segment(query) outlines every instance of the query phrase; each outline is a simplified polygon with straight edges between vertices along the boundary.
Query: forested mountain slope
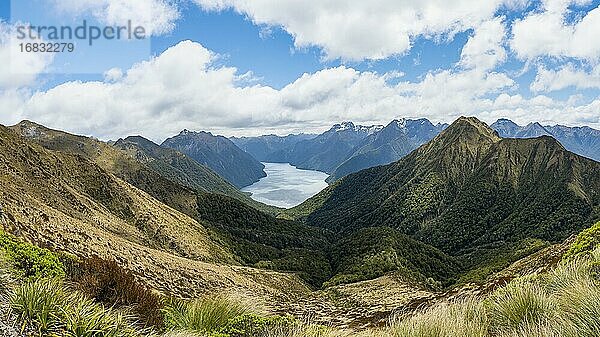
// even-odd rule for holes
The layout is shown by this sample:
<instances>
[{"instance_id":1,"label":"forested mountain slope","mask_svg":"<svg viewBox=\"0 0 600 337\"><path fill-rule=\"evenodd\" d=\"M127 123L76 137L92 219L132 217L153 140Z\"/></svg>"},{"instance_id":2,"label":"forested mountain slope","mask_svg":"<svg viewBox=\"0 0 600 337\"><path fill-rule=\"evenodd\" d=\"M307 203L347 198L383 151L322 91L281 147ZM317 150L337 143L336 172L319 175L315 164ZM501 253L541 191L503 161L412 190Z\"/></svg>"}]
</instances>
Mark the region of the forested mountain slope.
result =
<instances>
[{"instance_id":1,"label":"forested mountain slope","mask_svg":"<svg viewBox=\"0 0 600 337\"><path fill-rule=\"evenodd\" d=\"M558 242L579 231L600 217L600 164L569 152L556 140L547 136L533 139L502 139L491 128L474 118L461 118L438 136L403 159L390 165L372 168L347 176L332 189L324 192L326 196L314 196L321 206L308 215L307 222L312 225L326 228L340 235L351 235L364 228L377 227L389 227L440 250L446 254L459 258L468 270L505 256L514 256L518 250L532 248L547 242Z\"/></svg>"}]
</instances>

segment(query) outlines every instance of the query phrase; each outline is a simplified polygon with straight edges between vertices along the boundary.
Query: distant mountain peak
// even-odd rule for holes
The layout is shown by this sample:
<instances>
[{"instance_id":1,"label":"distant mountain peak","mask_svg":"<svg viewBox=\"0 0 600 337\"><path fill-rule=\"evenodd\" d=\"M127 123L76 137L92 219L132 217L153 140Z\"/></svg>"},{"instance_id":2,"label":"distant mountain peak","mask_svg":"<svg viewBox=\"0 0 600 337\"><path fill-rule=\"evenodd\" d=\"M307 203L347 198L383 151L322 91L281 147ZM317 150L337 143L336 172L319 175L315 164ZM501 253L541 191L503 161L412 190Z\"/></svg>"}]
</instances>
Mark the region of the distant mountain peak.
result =
<instances>
[{"instance_id":1,"label":"distant mountain peak","mask_svg":"<svg viewBox=\"0 0 600 337\"><path fill-rule=\"evenodd\" d=\"M14 126L19 129L20 129L20 131L21 135L26 137L29 138L35 138L41 136L45 128L39 124L36 123L28 120L24 120Z\"/></svg>"},{"instance_id":2,"label":"distant mountain peak","mask_svg":"<svg viewBox=\"0 0 600 337\"><path fill-rule=\"evenodd\" d=\"M197 138L207 137L217 139L225 138L219 135L215 135L211 132L205 131L192 131L187 129L183 129L177 136L190 137L199 137Z\"/></svg>"},{"instance_id":3,"label":"distant mountain peak","mask_svg":"<svg viewBox=\"0 0 600 337\"><path fill-rule=\"evenodd\" d=\"M33 126L40 127L41 125L32 121L28 120L22 120L22 121L17 124L17 125L22 126Z\"/></svg>"},{"instance_id":4,"label":"distant mountain peak","mask_svg":"<svg viewBox=\"0 0 600 337\"><path fill-rule=\"evenodd\" d=\"M222 136L215 136L209 132L192 132L184 129L179 135L166 139L161 146L176 150L188 156L201 164L209 167L235 186L240 188L251 185L267 175L263 170L264 166L250 155L238 147L230 140Z\"/></svg>"},{"instance_id":5,"label":"distant mountain peak","mask_svg":"<svg viewBox=\"0 0 600 337\"><path fill-rule=\"evenodd\" d=\"M146 138L142 136L136 135L138 136L129 136L124 139L120 139L116 142L115 143L116 146L128 144L133 144L141 147L147 149L155 149L160 147L159 145Z\"/></svg>"},{"instance_id":6,"label":"distant mountain peak","mask_svg":"<svg viewBox=\"0 0 600 337\"><path fill-rule=\"evenodd\" d=\"M382 125L375 125L369 126L357 125L350 121L345 121L334 125L329 131L340 132L349 131L366 133L370 134L378 131L384 128Z\"/></svg>"},{"instance_id":7,"label":"distant mountain peak","mask_svg":"<svg viewBox=\"0 0 600 337\"><path fill-rule=\"evenodd\" d=\"M400 118L402 119L394 120L390 123L390 125L394 125L398 127L399 128L406 128L407 122L408 120L405 118Z\"/></svg>"},{"instance_id":8,"label":"distant mountain peak","mask_svg":"<svg viewBox=\"0 0 600 337\"><path fill-rule=\"evenodd\" d=\"M496 123L505 123L512 124L516 125L516 123L511 120L507 118L501 118L497 120Z\"/></svg>"},{"instance_id":9,"label":"distant mountain peak","mask_svg":"<svg viewBox=\"0 0 600 337\"><path fill-rule=\"evenodd\" d=\"M187 129L183 129L179 134L180 135L191 135L199 133L200 132L192 131Z\"/></svg>"},{"instance_id":10,"label":"distant mountain peak","mask_svg":"<svg viewBox=\"0 0 600 337\"><path fill-rule=\"evenodd\" d=\"M560 125L550 126L545 126L539 123L530 123L525 126L519 125L507 119L500 119L490 126L495 129L502 138L536 138L546 136L550 136L556 139L565 148L570 151L598 161L600 161L600 131L589 127L569 127Z\"/></svg>"},{"instance_id":11,"label":"distant mountain peak","mask_svg":"<svg viewBox=\"0 0 600 337\"><path fill-rule=\"evenodd\" d=\"M411 126L418 126L429 125L433 127L435 127L428 119L424 118L415 119L403 118L399 118L401 119L396 119L391 122L387 125L387 127L392 126L394 126L400 129L404 129ZM437 124L440 125L442 124Z\"/></svg>"}]
</instances>

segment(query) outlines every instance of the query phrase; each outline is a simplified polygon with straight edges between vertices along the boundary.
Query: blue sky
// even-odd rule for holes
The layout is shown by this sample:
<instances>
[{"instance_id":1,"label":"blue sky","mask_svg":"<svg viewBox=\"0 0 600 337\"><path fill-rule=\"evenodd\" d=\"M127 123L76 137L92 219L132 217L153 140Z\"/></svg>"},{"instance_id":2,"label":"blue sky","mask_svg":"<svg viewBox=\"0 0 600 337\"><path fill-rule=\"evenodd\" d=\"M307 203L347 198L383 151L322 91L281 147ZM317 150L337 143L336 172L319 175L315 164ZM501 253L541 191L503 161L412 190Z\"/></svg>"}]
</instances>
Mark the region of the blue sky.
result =
<instances>
[{"instance_id":1,"label":"blue sky","mask_svg":"<svg viewBox=\"0 0 600 337\"><path fill-rule=\"evenodd\" d=\"M0 99L6 101L1 123L6 124L27 118L74 132L110 139L138 132L158 141L181 128L210 130L227 135L319 131L340 120L353 120L360 123L387 123L393 118L426 117L438 122L449 122L461 115L474 115L490 122L499 117L511 118L522 124L534 121L550 124L589 125L600 128L600 43L591 37L600 35L600 0L493 0L483 4L478 1L458 0L451 4L435 0L375 1L368 7L362 1L232 0L137 0L128 8L119 8L123 2L115 0L37 0L13 1L1 0L0 17L6 31L18 21L41 25L76 25L84 19L100 27L118 25L126 19L143 25L153 36L141 42L100 40L88 49L79 41L75 54L60 53L50 60L29 55L21 62L12 62L0 90ZM5 48L14 41L4 38ZM131 13L146 13L141 18Z\"/></svg>"}]
</instances>

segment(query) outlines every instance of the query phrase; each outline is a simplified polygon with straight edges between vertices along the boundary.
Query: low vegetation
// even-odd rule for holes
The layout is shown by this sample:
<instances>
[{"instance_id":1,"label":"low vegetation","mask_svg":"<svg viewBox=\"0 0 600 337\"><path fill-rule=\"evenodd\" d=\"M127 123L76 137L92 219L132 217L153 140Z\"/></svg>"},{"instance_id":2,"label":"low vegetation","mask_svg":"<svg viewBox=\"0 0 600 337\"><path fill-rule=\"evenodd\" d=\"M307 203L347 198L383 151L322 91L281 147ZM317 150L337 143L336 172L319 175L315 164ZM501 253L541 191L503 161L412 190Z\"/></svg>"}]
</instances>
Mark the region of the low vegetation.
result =
<instances>
[{"instance_id":1,"label":"low vegetation","mask_svg":"<svg viewBox=\"0 0 600 337\"><path fill-rule=\"evenodd\" d=\"M54 337L58 336L79 337L217 337L341 336L331 329L302 322L290 316L267 316L262 309L254 304L227 297L216 296L192 300L186 300L162 297L137 281L135 276L114 262L95 257L78 260L40 248L1 231L0 263L0 323L16 327L22 336ZM10 315L2 312L6 308L10 309Z\"/></svg>"},{"instance_id":2,"label":"low vegetation","mask_svg":"<svg viewBox=\"0 0 600 337\"><path fill-rule=\"evenodd\" d=\"M377 330L358 332L343 331L308 323L290 316L269 316L256 304L225 296L216 296L190 300L164 298L138 282L134 275L112 262L95 257L76 261L72 267L65 264L57 254L3 233L0 248L0 308L10 308L15 322L24 335L40 336L101 337L345 337L353 336L372 337L449 337L453 336L476 337L553 337L600 336L600 247L580 242L588 242L592 231L586 231L575 241L570 252L557 267L550 272L519 277L485 297L469 297L441 303L409 315L401 315L391 321L387 327Z\"/></svg>"},{"instance_id":3,"label":"low vegetation","mask_svg":"<svg viewBox=\"0 0 600 337\"><path fill-rule=\"evenodd\" d=\"M215 195L200 195L197 200L199 219L209 224L222 238L244 265L287 272L295 272L308 283L316 288L331 277L331 269L326 249L330 245L329 233L322 229L308 226L292 221L277 219L231 198Z\"/></svg>"},{"instance_id":4,"label":"low vegetation","mask_svg":"<svg viewBox=\"0 0 600 337\"><path fill-rule=\"evenodd\" d=\"M421 283L433 288L440 288L454 282L452 277L462 268L455 259L432 247L411 238L389 227L371 227L362 229L337 241L332 250L331 257L334 269L334 276L324 286L344 284L373 279L384 275L395 270L408 281Z\"/></svg>"},{"instance_id":5,"label":"low vegetation","mask_svg":"<svg viewBox=\"0 0 600 337\"><path fill-rule=\"evenodd\" d=\"M581 232L577 237L575 241L572 245L570 250L568 251L567 256L572 258L588 254L593 251L599 246L600 242L600 221L593 226Z\"/></svg>"},{"instance_id":6,"label":"low vegetation","mask_svg":"<svg viewBox=\"0 0 600 337\"><path fill-rule=\"evenodd\" d=\"M437 305L413 316L395 322L384 332L390 336L399 337L444 337L457 336L474 337L478 336L521 337L546 337L561 336L565 337L588 336L600 336L600 279L597 268L600 264L600 248L588 252L585 257L567 258L555 269L547 274L531 275L513 280L508 285L497 290L485 299L471 299Z\"/></svg>"},{"instance_id":7,"label":"low vegetation","mask_svg":"<svg viewBox=\"0 0 600 337\"><path fill-rule=\"evenodd\" d=\"M132 273L122 268L115 262L102 259L98 257L92 257L79 262L77 267L69 276L73 288L88 297L93 299L97 302L108 306L123 307L129 307L144 326L152 326L160 328L163 324L163 319L161 311L162 303L160 296L144 285L137 281Z\"/></svg>"},{"instance_id":8,"label":"low vegetation","mask_svg":"<svg viewBox=\"0 0 600 337\"><path fill-rule=\"evenodd\" d=\"M49 251L27 243L20 239L6 233L0 229L0 254L5 262L18 272L20 277L57 277L64 276L65 272L59 257Z\"/></svg>"}]
</instances>

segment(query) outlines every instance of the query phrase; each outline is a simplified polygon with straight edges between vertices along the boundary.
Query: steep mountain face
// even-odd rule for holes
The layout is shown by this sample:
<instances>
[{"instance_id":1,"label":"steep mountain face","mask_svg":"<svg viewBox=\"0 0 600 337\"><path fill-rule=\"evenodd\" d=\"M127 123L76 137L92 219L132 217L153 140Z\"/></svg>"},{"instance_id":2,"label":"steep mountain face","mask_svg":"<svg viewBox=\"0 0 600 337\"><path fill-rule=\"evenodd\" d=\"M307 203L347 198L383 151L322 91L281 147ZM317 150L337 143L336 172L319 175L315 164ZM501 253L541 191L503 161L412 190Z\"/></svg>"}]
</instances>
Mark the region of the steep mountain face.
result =
<instances>
[{"instance_id":1,"label":"steep mountain face","mask_svg":"<svg viewBox=\"0 0 600 337\"><path fill-rule=\"evenodd\" d=\"M362 126L347 122L335 125L329 130L317 136L311 135L293 135L282 137L271 135L256 137L232 138L233 142L259 160L265 162L286 162L302 169L310 169L325 172L331 175L327 182L331 183L351 173L375 166L387 164L398 160L439 134L448 125L444 124L433 125L428 119L411 120L407 119L393 121L386 126Z\"/></svg>"},{"instance_id":2,"label":"steep mountain face","mask_svg":"<svg viewBox=\"0 0 600 337\"><path fill-rule=\"evenodd\" d=\"M298 272L304 279L314 285L319 285L330 276L329 262L325 253L328 246L328 238L323 230L318 230L303 224L277 219L243 203L236 198L218 194L201 192L197 187L198 163L171 149L158 147L151 142L140 137L131 137L126 140L119 140L112 146L96 140L46 128L30 122L24 122L14 127L14 130L39 144L62 153L76 155L98 163L105 170L139 188L177 210L186 214L210 229L213 237L220 242L231 254L231 260L244 265L257 266L272 269ZM311 263L298 263L305 260Z\"/></svg>"},{"instance_id":3,"label":"steep mountain face","mask_svg":"<svg viewBox=\"0 0 600 337\"><path fill-rule=\"evenodd\" d=\"M275 212L274 208L255 201L226 181L209 168L201 164L187 156L173 149L162 147L140 136L132 136L117 141L113 146L123 150L140 162L148 166L162 176L176 183L196 191L222 194L236 199L252 206L258 209L270 212Z\"/></svg>"},{"instance_id":4,"label":"steep mountain face","mask_svg":"<svg viewBox=\"0 0 600 337\"><path fill-rule=\"evenodd\" d=\"M370 135L382 129L384 126L372 126L368 127L364 126L356 125L351 122L345 122L343 123L334 125L331 129L320 135L312 139L299 142L292 148L288 150L287 161L291 164L301 169L310 169L330 173L345 159L352 153L354 148L363 140Z\"/></svg>"},{"instance_id":5,"label":"steep mountain face","mask_svg":"<svg viewBox=\"0 0 600 337\"><path fill-rule=\"evenodd\" d=\"M215 171L229 182L238 188L248 186L265 177L264 166L250 155L239 148L230 140L221 136L215 136L210 133L204 132L193 132L185 130L178 135L165 140L161 146L174 149L185 154L191 158Z\"/></svg>"},{"instance_id":6,"label":"steep mountain face","mask_svg":"<svg viewBox=\"0 0 600 337\"><path fill-rule=\"evenodd\" d=\"M262 162L267 162L282 163L287 162L287 154L286 150L295 146L298 142L312 139L316 137L316 135L304 134L292 135L294 134L286 136L267 135L256 137L243 137L239 138L235 137L229 138L240 148L250 154L256 159Z\"/></svg>"},{"instance_id":7,"label":"steep mountain face","mask_svg":"<svg viewBox=\"0 0 600 337\"><path fill-rule=\"evenodd\" d=\"M227 195L235 195L236 189L213 171L183 154L172 149L162 147L140 136L132 136L124 139L119 139L113 146L125 151L140 162L146 164L150 167L182 185L187 186L196 190L219 193Z\"/></svg>"},{"instance_id":8,"label":"steep mountain face","mask_svg":"<svg viewBox=\"0 0 600 337\"><path fill-rule=\"evenodd\" d=\"M307 292L308 288L294 275L238 266L233 253L204 222L199 222L159 201L115 176L81 155L49 150L5 127L0 125L0 225L4 230L42 246L71 253L81 257L98 256L113 260L132 271L148 284L166 294L197 297L212 291L251 293L270 301L288 297L288 293ZM286 288L286 295L280 290Z\"/></svg>"},{"instance_id":9,"label":"steep mountain face","mask_svg":"<svg viewBox=\"0 0 600 337\"><path fill-rule=\"evenodd\" d=\"M551 134L545 127L538 123L531 123L526 126L520 126L510 120L506 119L500 119L490 126L490 127L498 132L499 135L504 138L534 138L546 135L547 136L551 136Z\"/></svg>"},{"instance_id":10,"label":"steep mountain face","mask_svg":"<svg viewBox=\"0 0 600 337\"><path fill-rule=\"evenodd\" d=\"M81 235L102 232L101 237L113 235L136 244L182 256L217 262L233 261L233 255L225 249L212 241L210 233L205 227L183 214L161 203L147 194L108 173L100 167L79 155L47 150L18 136L10 130L0 126L0 162L3 167L2 174L2 211L8 213L15 230L24 231L32 235L32 230L52 236L62 235L58 232L54 232L49 224L62 228L77 222L81 227L70 228ZM57 225L62 220L64 224Z\"/></svg>"},{"instance_id":11,"label":"steep mountain face","mask_svg":"<svg viewBox=\"0 0 600 337\"><path fill-rule=\"evenodd\" d=\"M347 175L368 168L380 165L388 164L396 161L405 156L423 144L431 140L448 126L444 124L433 125L428 119L411 120L406 118L401 120L395 120L390 123L383 129L368 136L354 149L352 154L335 169L328 181L334 181Z\"/></svg>"},{"instance_id":12,"label":"steep mountain face","mask_svg":"<svg viewBox=\"0 0 600 337\"><path fill-rule=\"evenodd\" d=\"M389 227L458 259L466 272L481 268L497 268L518 257L519 253L539 248L545 242L558 242L600 218L600 164L569 152L554 139L546 136L533 139L501 139L493 129L474 118L461 118L432 140L396 163L364 170L346 177L330 190L324 192L327 196L314 196L321 206L309 214L306 221L311 225L330 229L339 235L346 236L369 227Z\"/></svg>"},{"instance_id":13,"label":"steep mountain face","mask_svg":"<svg viewBox=\"0 0 600 337\"><path fill-rule=\"evenodd\" d=\"M24 121L10 128L20 135L50 150L80 156L96 164L106 171L113 174L134 186L144 191L160 201L192 217L196 216L196 192L182 185L175 183L143 162L146 158L142 161L126 152L118 148L95 139L71 134L61 131L53 130L29 121Z\"/></svg>"},{"instance_id":14,"label":"steep mountain face","mask_svg":"<svg viewBox=\"0 0 600 337\"><path fill-rule=\"evenodd\" d=\"M589 127L568 127L559 125L553 126L543 126L538 123L531 123L526 126L520 126L513 122L507 119L500 119L490 126L497 131L501 137L508 138L533 138L545 135L550 136L556 139L568 150L585 157L600 161L600 130L596 130Z\"/></svg>"}]
</instances>

